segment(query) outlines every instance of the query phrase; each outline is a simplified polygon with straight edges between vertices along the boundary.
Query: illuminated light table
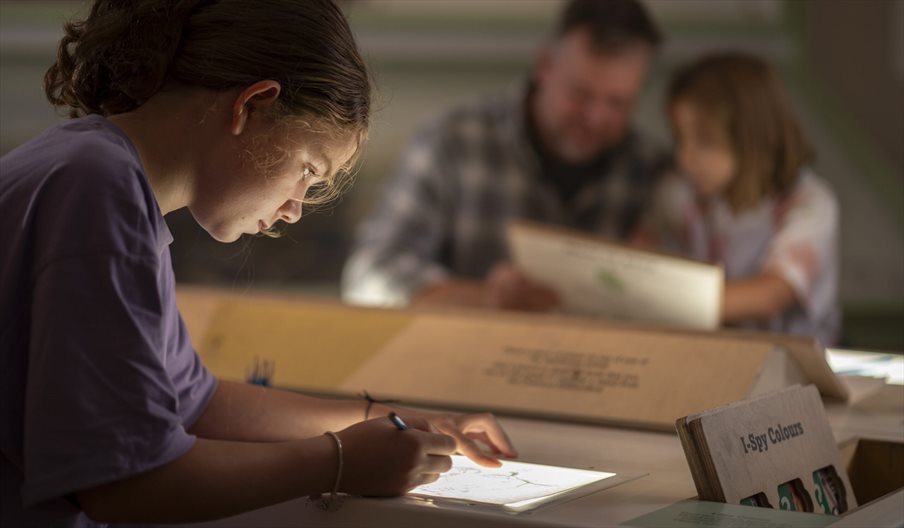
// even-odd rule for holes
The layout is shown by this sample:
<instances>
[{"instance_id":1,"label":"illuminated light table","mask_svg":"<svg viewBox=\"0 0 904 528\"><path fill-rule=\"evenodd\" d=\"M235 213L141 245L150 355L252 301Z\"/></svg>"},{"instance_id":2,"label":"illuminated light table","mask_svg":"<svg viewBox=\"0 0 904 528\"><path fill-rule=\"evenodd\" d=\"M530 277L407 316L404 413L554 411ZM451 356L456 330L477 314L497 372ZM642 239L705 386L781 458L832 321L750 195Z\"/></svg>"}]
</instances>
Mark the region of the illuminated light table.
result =
<instances>
[{"instance_id":1,"label":"illuminated light table","mask_svg":"<svg viewBox=\"0 0 904 528\"><path fill-rule=\"evenodd\" d=\"M442 528L577 527L614 526L697 495L677 434L591 425L500 416L500 420L525 462L614 472L620 474L639 474L643 476L568 502L551 504L517 515L489 512L479 508L437 506L408 498L390 499L346 498L339 510L326 512L306 499L298 499L221 520L186 526L223 527L361 527L369 526ZM904 385L886 384L875 394L855 405L826 404L827 413L837 442L863 437L904 442ZM862 374L892 370L890 382L895 383L900 356L884 357L857 352L833 350L829 355L835 371ZM839 522L835 526L904 526L904 490L899 490L898 494ZM202 296L180 306L190 328L204 328L210 319L214 304Z\"/></svg>"}]
</instances>

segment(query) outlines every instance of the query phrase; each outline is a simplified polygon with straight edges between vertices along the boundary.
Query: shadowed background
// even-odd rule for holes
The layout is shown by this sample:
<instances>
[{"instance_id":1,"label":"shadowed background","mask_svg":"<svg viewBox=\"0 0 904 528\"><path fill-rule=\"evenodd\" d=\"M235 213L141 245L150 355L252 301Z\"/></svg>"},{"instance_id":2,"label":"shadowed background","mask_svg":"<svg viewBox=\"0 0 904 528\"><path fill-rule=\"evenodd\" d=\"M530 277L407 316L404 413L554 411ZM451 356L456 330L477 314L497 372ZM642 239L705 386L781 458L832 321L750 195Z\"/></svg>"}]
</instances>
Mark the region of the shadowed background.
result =
<instances>
[{"instance_id":1,"label":"shadowed background","mask_svg":"<svg viewBox=\"0 0 904 528\"><path fill-rule=\"evenodd\" d=\"M816 172L833 184L842 207L840 298L844 314L845 346L904 352L904 0L646 0L667 38L635 117L636 124L667 143L671 142L662 111L663 88L673 68L708 51L740 48L770 60L781 71L803 125L817 152ZM377 83L373 128L355 185L341 202L308 214L279 240L248 237L229 246L217 243L195 224L187 210L166 217L175 238L172 249L177 280L237 289L283 288L337 297L338 280L357 225L375 202L402 149L417 124L457 102L506 89L528 76L535 51L550 32L563 2L556 0L360 0L342 3ZM53 60L63 21L85 10L85 3L76 1L0 0L0 153L4 153L61 119L43 98L40 79Z\"/></svg>"}]
</instances>

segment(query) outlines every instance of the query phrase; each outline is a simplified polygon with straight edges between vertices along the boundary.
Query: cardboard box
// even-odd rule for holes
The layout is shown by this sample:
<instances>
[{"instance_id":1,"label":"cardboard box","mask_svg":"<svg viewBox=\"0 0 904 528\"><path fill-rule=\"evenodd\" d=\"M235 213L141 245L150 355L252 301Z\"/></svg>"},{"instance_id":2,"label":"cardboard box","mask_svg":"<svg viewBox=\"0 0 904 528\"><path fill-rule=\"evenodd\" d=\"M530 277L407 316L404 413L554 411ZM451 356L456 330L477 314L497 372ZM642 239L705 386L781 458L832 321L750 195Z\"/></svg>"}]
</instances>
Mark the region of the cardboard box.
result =
<instances>
[{"instance_id":1,"label":"cardboard box","mask_svg":"<svg viewBox=\"0 0 904 528\"><path fill-rule=\"evenodd\" d=\"M855 495L859 504L864 505L904 488L904 442L856 437L843 442L839 445L842 461L846 468Z\"/></svg>"},{"instance_id":2,"label":"cardboard box","mask_svg":"<svg viewBox=\"0 0 904 528\"><path fill-rule=\"evenodd\" d=\"M849 478L859 506L843 515L838 521L832 524L832 528L895 527L904 527L904 442L897 440L878 439L858 437L839 443L839 449L841 453L842 463L846 465Z\"/></svg>"}]
</instances>

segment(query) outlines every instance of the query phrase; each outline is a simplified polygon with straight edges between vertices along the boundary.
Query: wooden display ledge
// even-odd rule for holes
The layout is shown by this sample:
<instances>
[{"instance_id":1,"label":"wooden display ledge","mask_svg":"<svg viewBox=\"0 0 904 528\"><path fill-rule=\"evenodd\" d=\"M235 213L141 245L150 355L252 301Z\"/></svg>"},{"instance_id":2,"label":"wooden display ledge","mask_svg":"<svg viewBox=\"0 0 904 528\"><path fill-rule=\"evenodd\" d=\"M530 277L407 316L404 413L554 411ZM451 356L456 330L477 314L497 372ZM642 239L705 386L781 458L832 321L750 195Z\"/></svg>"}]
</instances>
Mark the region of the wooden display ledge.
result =
<instances>
[{"instance_id":1,"label":"wooden display ledge","mask_svg":"<svg viewBox=\"0 0 904 528\"><path fill-rule=\"evenodd\" d=\"M179 287L177 298L195 345L210 371L224 379L244 380L253 362L267 360L275 365L273 384L282 388L349 396L366 389L373 397L398 399L410 404L659 429L673 431L676 418L796 383L814 383L825 399L848 400L848 391L827 365L824 350L815 340L781 335L732 331L708 332L562 316L454 310L415 311L354 308L337 303L274 295L229 293L210 289Z\"/></svg>"}]
</instances>

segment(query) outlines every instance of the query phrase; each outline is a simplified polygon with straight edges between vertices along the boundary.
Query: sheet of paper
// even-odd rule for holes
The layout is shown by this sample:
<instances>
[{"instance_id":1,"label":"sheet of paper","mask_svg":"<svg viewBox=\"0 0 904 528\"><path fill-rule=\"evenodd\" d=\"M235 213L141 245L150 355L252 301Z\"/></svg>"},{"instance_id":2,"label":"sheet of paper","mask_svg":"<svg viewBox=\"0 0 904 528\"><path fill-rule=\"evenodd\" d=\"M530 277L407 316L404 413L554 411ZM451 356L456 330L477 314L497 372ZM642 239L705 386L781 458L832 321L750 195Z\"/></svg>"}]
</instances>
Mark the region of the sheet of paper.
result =
<instances>
[{"instance_id":1,"label":"sheet of paper","mask_svg":"<svg viewBox=\"0 0 904 528\"><path fill-rule=\"evenodd\" d=\"M581 314L657 322L698 329L716 329L719 325L723 275L720 267L690 260L633 249L562 230L518 223L509 228L509 242L514 261L528 276L554 287L563 298L566 311Z\"/></svg>"},{"instance_id":2,"label":"sheet of paper","mask_svg":"<svg viewBox=\"0 0 904 528\"><path fill-rule=\"evenodd\" d=\"M856 405L863 401L880 394L885 384L885 380L881 378L866 376L860 376L846 375L840 378L847 388L850 395L848 402L849 405Z\"/></svg>"},{"instance_id":3,"label":"sheet of paper","mask_svg":"<svg viewBox=\"0 0 904 528\"><path fill-rule=\"evenodd\" d=\"M513 511L528 509L561 497L565 493L574 492L579 488L614 477L615 473L543 465L512 461L504 461L501 468L486 468L478 465L464 456L454 455L452 469L440 477L436 482L415 488L410 494L420 497L447 499L500 506Z\"/></svg>"},{"instance_id":4,"label":"sheet of paper","mask_svg":"<svg viewBox=\"0 0 904 528\"><path fill-rule=\"evenodd\" d=\"M793 527L816 528L827 526L837 521L838 517L806 513L711 502L691 500L680 502L621 524L623 526L658 528L666 526L675 527L761 528L789 528Z\"/></svg>"}]
</instances>

